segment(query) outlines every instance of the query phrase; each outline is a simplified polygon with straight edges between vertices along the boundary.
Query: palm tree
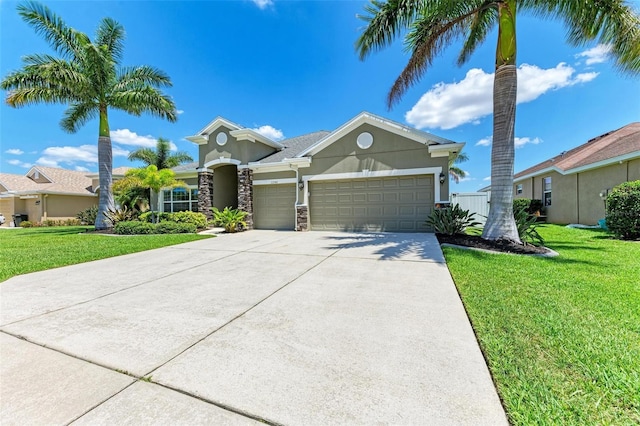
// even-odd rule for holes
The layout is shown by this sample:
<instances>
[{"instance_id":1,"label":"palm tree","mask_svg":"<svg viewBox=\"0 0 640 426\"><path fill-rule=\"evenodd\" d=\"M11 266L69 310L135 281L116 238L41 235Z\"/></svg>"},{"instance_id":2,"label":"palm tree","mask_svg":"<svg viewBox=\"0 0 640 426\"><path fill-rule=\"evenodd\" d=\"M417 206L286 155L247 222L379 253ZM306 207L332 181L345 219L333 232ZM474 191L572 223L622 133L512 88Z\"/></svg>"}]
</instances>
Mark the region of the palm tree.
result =
<instances>
[{"instance_id":1,"label":"palm tree","mask_svg":"<svg viewBox=\"0 0 640 426\"><path fill-rule=\"evenodd\" d=\"M457 183L459 183L461 178L462 179L467 176L467 172L456 166L455 165L469 160L468 156L464 152L460 152L455 155L450 156L448 164L450 178L454 180Z\"/></svg>"},{"instance_id":2,"label":"palm tree","mask_svg":"<svg viewBox=\"0 0 640 426\"><path fill-rule=\"evenodd\" d=\"M373 51L383 49L405 32L404 43L411 56L406 66L389 91L387 102L389 108L401 98L404 93L422 77L437 55L456 40L462 39L463 43L458 58L458 66L464 65L494 27L498 27L493 98L493 139L491 163L492 202L482 237L489 240L504 239L520 242L514 220L512 207L513 191L514 137L517 82L516 65L516 16L520 10L543 17L561 19L568 28L568 42L574 45L583 45L596 39L611 46L611 54L618 70L634 74L640 72L640 16L623 0L433 0L373 0L365 9L367 16L360 16L368 23L355 44L362 60Z\"/></svg>"},{"instance_id":3,"label":"palm tree","mask_svg":"<svg viewBox=\"0 0 640 426\"><path fill-rule=\"evenodd\" d=\"M177 111L171 98L161 92L158 88L171 86L171 80L164 72L148 66L120 68L124 47L123 43L125 35L124 28L114 20L106 17L99 23L93 43L87 35L68 26L45 6L37 3L28 3L18 6L18 12L25 22L44 38L59 55L59 57L43 54L30 55L23 58L24 67L9 74L1 83L2 88L9 91L5 102L12 107L20 107L37 103L60 103L69 105L61 122L61 128L72 134L91 119L99 117L98 159L100 192L99 197L99 211L96 222L96 229L109 228L103 214L114 207L112 188L112 150L108 118L109 109L118 109L136 116L146 113L175 122L177 118Z\"/></svg>"},{"instance_id":4,"label":"palm tree","mask_svg":"<svg viewBox=\"0 0 640 426\"><path fill-rule=\"evenodd\" d=\"M170 169L159 169L154 165L150 165L145 168L140 168L132 169L126 172L125 178L118 181L113 185L118 190L126 190L133 187L146 188L158 194L164 188L172 188L179 187L188 188L185 182L181 181L175 179L175 172ZM155 222L154 212L159 210L159 197L155 197L155 206L152 207L152 221Z\"/></svg>"},{"instance_id":5,"label":"palm tree","mask_svg":"<svg viewBox=\"0 0 640 426\"><path fill-rule=\"evenodd\" d=\"M167 140L162 138L158 138L155 151L150 148L142 148L130 153L128 157L129 161L134 161L138 160L143 162L146 166L153 165L160 169L172 168L184 163L193 161L193 158L186 152L181 151L173 154L170 151L170 142Z\"/></svg>"}]
</instances>

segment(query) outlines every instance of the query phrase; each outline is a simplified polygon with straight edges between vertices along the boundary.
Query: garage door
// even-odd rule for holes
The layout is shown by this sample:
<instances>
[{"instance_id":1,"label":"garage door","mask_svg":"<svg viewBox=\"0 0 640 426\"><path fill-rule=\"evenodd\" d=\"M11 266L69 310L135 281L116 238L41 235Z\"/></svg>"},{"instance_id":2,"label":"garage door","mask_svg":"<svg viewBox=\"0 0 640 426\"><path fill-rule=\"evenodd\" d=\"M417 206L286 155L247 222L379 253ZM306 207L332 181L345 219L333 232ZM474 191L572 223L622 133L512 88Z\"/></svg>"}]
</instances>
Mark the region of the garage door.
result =
<instances>
[{"instance_id":1,"label":"garage door","mask_svg":"<svg viewBox=\"0 0 640 426\"><path fill-rule=\"evenodd\" d=\"M429 229L423 224L434 206L434 189L433 176L429 175L413 176L310 182L310 218L312 230L331 230L392 231L407 232L425 231Z\"/></svg>"},{"instance_id":2,"label":"garage door","mask_svg":"<svg viewBox=\"0 0 640 426\"><path fill-rule=\"evenodd\" d=\"M274 229L293 230L295 227L295 185L258 185L254 186L253 194L254 208L254 227L257 229Z\"/></svg>"}]
</instances>

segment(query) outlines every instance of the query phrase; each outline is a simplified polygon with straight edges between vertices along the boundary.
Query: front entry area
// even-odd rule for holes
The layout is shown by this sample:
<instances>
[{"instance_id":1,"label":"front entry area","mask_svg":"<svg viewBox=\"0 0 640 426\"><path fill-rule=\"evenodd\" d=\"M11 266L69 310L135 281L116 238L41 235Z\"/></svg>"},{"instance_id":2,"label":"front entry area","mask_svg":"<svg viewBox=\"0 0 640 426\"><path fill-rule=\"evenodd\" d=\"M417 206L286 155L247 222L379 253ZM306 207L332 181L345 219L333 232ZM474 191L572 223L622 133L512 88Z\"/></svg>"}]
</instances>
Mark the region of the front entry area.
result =
<instances>
[{"instance_id":1,"label":"front entry area","mask_svg":"<svg viewBox=\"0 0 640 426\"><path fill-rule=\"evenodd\" d=\"M255 185L253 189L254 215L254 228L259 229L294 230L295 226L295 212L296 190L295 184L276 184L274 185Z\"/></svg>"},{"instance_id":2,"label":"front entry area","mask_svg":"<svg viewBox=\"0 0 640 426\"><path fill-rule=\"evenodd\" d=\"M310 182L310 221L312 230L358 231L423 232L429 230L424 223L434 207L434 182L433 175L409 176Z\"/></svg>"}]
</instances>

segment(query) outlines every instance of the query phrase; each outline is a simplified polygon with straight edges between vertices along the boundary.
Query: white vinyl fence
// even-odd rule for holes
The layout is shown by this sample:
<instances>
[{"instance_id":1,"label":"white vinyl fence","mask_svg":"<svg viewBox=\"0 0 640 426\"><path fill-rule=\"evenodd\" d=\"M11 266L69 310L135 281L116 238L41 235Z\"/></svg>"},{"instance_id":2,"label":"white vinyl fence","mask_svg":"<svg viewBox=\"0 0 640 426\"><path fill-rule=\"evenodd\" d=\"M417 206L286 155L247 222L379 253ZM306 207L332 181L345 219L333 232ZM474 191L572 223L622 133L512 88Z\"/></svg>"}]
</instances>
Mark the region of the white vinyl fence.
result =
<instances>
[{"instance_id":1,"label":"white vinyl fence","mask_svg":"<svg viewBox=\"0 0 640 426\"><path fill-rule=\"evenodd\" d=\"M451 193L451 204L453 205L458 204L463 210L468 210L472 213L475 213L476 220L484 225L489 209L490 193L486 192L476 192L472 193Z\"/></svg>"}]
</instances>

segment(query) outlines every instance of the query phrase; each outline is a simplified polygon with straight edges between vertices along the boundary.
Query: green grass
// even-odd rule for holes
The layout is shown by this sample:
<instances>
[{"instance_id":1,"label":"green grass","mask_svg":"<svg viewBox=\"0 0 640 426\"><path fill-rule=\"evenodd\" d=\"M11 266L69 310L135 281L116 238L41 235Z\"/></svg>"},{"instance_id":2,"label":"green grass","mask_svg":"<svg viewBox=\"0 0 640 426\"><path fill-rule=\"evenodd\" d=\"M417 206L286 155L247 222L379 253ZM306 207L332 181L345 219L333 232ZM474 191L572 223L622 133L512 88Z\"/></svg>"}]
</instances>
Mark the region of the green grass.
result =
<instances>
[{"instance_id":1,"label":"green grass","mask_svg":"<svg viewBox=\"0 0 640 426\"><path fill-rule=\"evenodd\" d=\"M473 325L511 422L518 425L543 424L581 425L590 424L640 424L640 243L612 240L604 231L571 229L545 224L539 228L548 246L560 253L558 258L546 258L490 254L443 247L448 265Z\"/></svg>"},{"instance_id":2,"label":"green grass","mask_svg":"<svg viewBox=\"0 0 640 426\"><path fill-rule=\"evenodd\" d=\"M17 275L126 254L207 238L208 236L192 234L177 234L126 236L115 236L95 234L81 234L91 227L45 227L7 230L0 230L0 282Z\"/></svg>"}]
</instances>

